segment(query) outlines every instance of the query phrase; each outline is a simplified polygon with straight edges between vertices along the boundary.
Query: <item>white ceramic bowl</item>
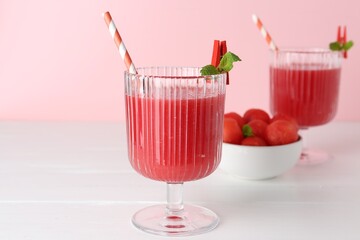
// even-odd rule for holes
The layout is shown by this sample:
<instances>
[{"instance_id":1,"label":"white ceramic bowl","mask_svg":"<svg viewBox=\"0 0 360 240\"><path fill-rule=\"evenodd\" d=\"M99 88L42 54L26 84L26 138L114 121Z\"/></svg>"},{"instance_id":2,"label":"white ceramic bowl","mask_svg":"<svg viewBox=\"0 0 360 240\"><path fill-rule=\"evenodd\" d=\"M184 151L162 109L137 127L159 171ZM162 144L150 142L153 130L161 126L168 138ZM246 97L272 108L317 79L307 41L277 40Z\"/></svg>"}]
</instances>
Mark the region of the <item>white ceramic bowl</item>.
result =
<instances>
[{"instance_id":1,"label":"white ceramic bowl","mask_svg":"<svg viewBox=\"0 0 360 240\"><path fill-rule=\"evenodd\" d=\"M243 179L254 180L260 180L272 178L281 175L293 167L300 158L302 147L302 140L300 137L298 141L290 144L275 146L245 146L233 144L223 143L222 156L221 162L219 168L228 173L239 177Z\"/></svg>"}]
</instances>

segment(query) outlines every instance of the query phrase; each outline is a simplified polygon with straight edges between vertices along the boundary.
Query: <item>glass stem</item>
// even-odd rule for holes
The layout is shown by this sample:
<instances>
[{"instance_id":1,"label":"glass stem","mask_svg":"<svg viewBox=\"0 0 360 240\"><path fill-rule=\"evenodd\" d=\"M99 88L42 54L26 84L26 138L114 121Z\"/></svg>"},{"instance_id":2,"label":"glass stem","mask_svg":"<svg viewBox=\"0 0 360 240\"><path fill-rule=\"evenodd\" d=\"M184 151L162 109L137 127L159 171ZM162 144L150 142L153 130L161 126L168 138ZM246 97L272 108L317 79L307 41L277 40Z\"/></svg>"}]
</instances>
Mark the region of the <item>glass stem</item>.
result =
<instances>
[{"instance_id":1,"label":"glass stem","mask_svg":"<svg viewBox=\"0 0 360 240\"><path fill-rule=\"evenodd\" d=\"M166 207L168 216L176 216L181 214L184 208L183 201L183 183L167 183L167 205Z\"/></svg>"},{"instance_id":2,"label":"glass stem","mask_svg":"<svg viewBox=\"0 0 360 240\"><path fill-rule=\"evenodd\" d=\"M302 138L303 142L303 151L306 151L308 147L308 140L307 138L308 128L301 128L300 130L300 134Z\"/></svg>"},{"instance_id":3,"label":"glass stem","mask_svg":"<svg viewBox=\"0 0 360 240\"><path fill-rule=\"evenodd\" d=\"M307 153L308 147L308 141L307 136L306 136L308 132L308 128L301 128L300 130L300 134L302 138L303 142L302 150L300 159L302 163L306 163L309 159L308 152Z\"/></svg>"}]
</instances>

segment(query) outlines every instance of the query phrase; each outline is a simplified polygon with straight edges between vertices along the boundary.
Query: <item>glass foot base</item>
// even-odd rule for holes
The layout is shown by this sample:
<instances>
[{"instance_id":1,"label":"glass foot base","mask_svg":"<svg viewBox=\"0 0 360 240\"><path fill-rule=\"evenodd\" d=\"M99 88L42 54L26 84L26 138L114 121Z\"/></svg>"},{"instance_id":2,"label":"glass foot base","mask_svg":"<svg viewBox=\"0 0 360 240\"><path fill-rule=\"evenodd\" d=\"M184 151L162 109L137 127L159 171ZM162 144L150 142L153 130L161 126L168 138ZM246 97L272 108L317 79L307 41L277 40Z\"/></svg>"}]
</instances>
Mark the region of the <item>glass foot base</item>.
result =
<instances>
[{"instance_id":1,"label":"glass foot base","mask_svg":"<svg viewBox=\"0 0 360 240\"><path fill-rule=\"evenodd\" d=\"M155 205L143 209L134 214L131 222L139 229L152 234L167 236L188 236L195 235L207 232L215 228L219 222L218 216L210 210L199 206L189 205L184 205L184 209L174 214L167 213L166 205Z\"/></svg>"},{"instance_id":2,"label":"glass foot base","mask_svg":"<svg viewBox=\"0 0 360 240\"><path fill-rule=\"evenodd\" d=\"M327 152L317 149L304 149L301 154L301 156L297 164L298 165L303 166L318 165L323 164L333 159L333 156Z\"/></svg>"}]
</instances>

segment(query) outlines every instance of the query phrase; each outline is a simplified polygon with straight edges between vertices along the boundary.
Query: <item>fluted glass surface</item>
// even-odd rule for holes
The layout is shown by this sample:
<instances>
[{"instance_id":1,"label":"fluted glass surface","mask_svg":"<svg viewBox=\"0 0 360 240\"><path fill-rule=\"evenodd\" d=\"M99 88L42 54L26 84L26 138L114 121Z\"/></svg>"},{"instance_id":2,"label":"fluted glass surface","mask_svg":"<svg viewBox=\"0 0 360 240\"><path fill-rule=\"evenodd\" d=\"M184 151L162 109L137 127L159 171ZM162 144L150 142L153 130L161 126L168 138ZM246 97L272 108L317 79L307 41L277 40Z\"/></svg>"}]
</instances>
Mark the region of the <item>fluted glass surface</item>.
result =
<instances>
[{"instance_id":1,"label":"fluted glass surface","mask_svg":"<svg viewBox=\"0 0 360 240\"><path fill-rule=\"evenodd\" d=\"M324 124L332 120L336 114L338 103L340 81L341 65L341 53L323 49L285 49L275 52L271 51L270 68L270 106L272 114L281 113L286 114L293 117L297 120L300 127L305 128Z\"/></svg>"},{"instance_id":2,"label":"fluted glass surface","mask_svg":"<svg viewBox=\"0 0 360 240\"><path fill-rule=\"evenodd\" d=\"M128 146L129 159L133 168L142 175L149 178L170 183L176 183L200 179L210 174L216 169L220 162L222 145L222 131L225 95L225 74L202 77L199 73L199 68L169 67L155 67L138 69L138 74L125 73L125 88Z\"/></svg>"},{"instance_id":3,"label":"fluted glass surface","mask_svg":"<svg viewBox=\"0 0 360 240\"><path fill-rule=\"evenodd\" d=\"M270 109L273 114L284 114L294 118L302 131L310 127L322 125L331 121L335 116L337 111L339 95L342 54L341 52L336 52L326 49L281 49L278 51L271 51L270 66ZM314 165L322 163L332 158L332 156L326 152L315 148L308 148L306 145L306 137L303 136L307 130L301 132L304 142L303 149L299 164L304 165Z\"/></svg>"}]
</instances>

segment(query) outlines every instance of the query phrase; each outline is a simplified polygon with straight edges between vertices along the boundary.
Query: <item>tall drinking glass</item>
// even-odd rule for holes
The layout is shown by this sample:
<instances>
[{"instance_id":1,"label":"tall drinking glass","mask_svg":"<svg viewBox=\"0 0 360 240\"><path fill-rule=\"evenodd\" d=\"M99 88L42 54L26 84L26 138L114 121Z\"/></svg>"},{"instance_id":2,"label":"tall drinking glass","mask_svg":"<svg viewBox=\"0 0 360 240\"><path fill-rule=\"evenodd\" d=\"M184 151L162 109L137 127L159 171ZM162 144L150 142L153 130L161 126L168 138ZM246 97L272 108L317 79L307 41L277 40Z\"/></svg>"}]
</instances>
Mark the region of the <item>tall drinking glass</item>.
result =
<instances>
[{"instance_id":1,"label":"tall drinking glass","mask_svg":"<svg viewBox=\"0 0 360 240\"><path fill-rule=\"evenodd\" d=\"M137 68L138 74L125 73L125 85L128 155L132 166L136 171L147 178L167 183L167 204L151 206L137 212L133 217L132 222L137 228L154 234L170 236L176 236L193 235L211 230L217 226L219 220L216 214L205 208L192 205L183 205L182 188L184 182L197 180L206 177L216 169L220 162L222 146L222 135L226 80L226 74L206 76L200 76L200 68L172 67Z\"/></svg>"},{"instance_id":2,"label":"tall drinking glass","mask_svg":"<svg viewBox=\"0 0 360 240\"><path fill-rule=\"evenodd\" d=\"M282 113L290 116L296 119L301 130L307 130L308 128L325 124L331 121L336 114L338 103L341 66L342 56L340 52L336 52L324 49L282 49L284 50L271 51L270 68L270 109L273 114ZM317 164L329 159L330 155L324 151L308 148L305 144L299 164ZM303 137L306 142L306 137Z\"/></svg>"}]
</instances>

